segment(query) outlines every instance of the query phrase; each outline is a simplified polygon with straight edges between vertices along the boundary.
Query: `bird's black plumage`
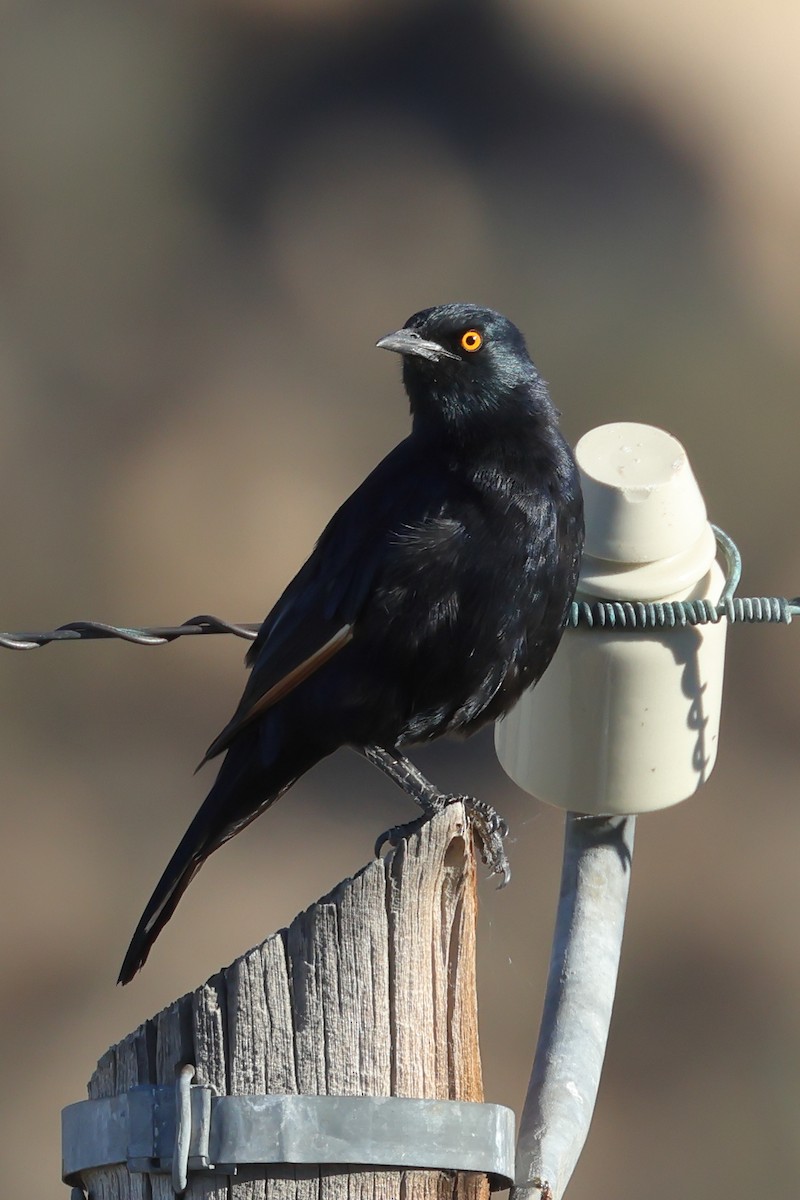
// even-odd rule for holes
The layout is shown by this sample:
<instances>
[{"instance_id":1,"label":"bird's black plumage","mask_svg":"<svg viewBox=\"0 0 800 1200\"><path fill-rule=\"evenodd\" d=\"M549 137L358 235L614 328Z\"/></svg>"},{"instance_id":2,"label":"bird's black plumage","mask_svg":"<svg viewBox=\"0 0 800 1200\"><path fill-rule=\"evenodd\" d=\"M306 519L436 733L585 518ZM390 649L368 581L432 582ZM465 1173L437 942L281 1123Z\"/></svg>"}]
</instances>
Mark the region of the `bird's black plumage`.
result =
<instances>
[{"instance_id":1,"label":"bird's black plumage","mask_svg":"<svg viewBox=\"0 0 800 1200\"><path fill-rule=\"evenodd\" d=\"M413 421L411 434L382 461L333 516L310 557L270 612L246 658L252 672L237 711L203 759L226 753L216 781L168 865L135 932L119 976L122 984L133 978L203 860L270 805L315 763L341 746L382 747L396 755L405 746L451 732L468 733L506 712L524 688L538 681L557 648L576 585L583 539L582 501L574 459L558 428L558 413L516 327L497 312L469 304L450 304L421 311L377 345L400 353Z\"/></svg>"}]
</instances>

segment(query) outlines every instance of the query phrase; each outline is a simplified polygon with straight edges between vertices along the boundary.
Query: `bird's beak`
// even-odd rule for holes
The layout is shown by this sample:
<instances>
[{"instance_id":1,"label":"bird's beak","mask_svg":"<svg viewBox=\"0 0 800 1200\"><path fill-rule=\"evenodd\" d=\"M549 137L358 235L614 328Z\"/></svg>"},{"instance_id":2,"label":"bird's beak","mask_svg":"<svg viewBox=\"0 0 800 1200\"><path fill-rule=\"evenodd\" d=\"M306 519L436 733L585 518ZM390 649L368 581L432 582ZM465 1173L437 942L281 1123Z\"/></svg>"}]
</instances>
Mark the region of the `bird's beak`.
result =
<instances>
[{"instance_id":1,"label":"bird's beak","mask_svg":"<svg viewBox=\"0 0 800 1200\"><path fill-rule=\"evenodd\" d=\"M442 359L453 359L458 360L458 356L446 349L438 343L424 339L413 329L403 328L382 338L376 343L377 347L398 353L405 356L413 356L422 358L432 362L437 362Z\"/></svg>"}]
</instances>

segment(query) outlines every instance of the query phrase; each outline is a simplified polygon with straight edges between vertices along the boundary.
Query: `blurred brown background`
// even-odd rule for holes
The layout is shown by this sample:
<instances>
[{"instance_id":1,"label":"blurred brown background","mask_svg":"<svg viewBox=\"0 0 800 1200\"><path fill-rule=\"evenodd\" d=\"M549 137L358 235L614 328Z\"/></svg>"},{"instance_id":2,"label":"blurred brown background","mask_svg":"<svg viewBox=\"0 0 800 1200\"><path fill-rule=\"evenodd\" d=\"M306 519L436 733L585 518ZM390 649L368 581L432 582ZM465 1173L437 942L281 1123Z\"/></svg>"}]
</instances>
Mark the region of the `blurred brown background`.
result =
<instances>
[{"instance_id":1,"label":"blurred brown background","mask_svg":"<svg viewBox=\"0 0 800 1200\"><path fill-rule=\"evenodd\" d=\"M46 628L73 618L169 624L203 612L260 620L336 506L408 426L397 365L372 344L422 305L467 298L501 308L523 327L572 437L614 418L648 420L670 429L686 443L714 520L736 536L745 557L745 594L800 592L796 528L800 297L799 9L776 0L682 0L666 7L625 0L418 0L315 0L124 4L115 0L7 1L0 6L0 361L3 629ZM148 1016L276 928L368 858L375 832L413 813L399 792L350 754L325 762L267 817L214 857L189 891L140 978L123 992L113 986L122 953L150 890L211 779L191 770L240 695L243 644L220 637L149 650L102 642L0 656L2 701L2 1179L7 1196L59 1196L59 1108L80 1097L98 1054ZM793 1197L800 1164L796 1123L800 1057L798 909L800 649L796 630L739 628L732 633L720 762L696 801L641 821L618 1003L597 1116L570 1195L632 1200L753 1191ZM417 756L443 787L468 788L495 802L512 823L514 884L499 894L484 880L480 937L482 1036L488 1097L521 1108L539 1016L559 871L561 818L520 794L498 769L489 735Z\"/></svg>"}]
</instances>

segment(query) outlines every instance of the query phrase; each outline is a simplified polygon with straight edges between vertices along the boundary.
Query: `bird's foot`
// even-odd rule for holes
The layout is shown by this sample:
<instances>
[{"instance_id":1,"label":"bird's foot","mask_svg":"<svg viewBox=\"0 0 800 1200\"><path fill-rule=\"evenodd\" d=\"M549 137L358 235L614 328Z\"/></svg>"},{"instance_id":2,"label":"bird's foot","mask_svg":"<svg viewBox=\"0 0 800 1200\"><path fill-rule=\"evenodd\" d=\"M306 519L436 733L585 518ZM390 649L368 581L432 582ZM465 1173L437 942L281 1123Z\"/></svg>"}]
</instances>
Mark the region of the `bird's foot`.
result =
<instances>
[{"instance_id":1,"label":"bird's foot","mask_svg":"<svg viewBox=\"0 0 800 1200\"><path fill-rule=\"evenodd\" d=\"M474 834L478 844L482 860L491 873L502 876L499 888L505 887L511 879L510 865L502 841L507 836L508 826L492 806L469 795L439 795L436 803L431 805L422 816L410 822L392 827L381 834L375 842L375 856L379 856L384 846L397 847L401 841L418 832L424 824L450 803L463 803L470 817Z\"/></svg>"},{"instance_id":2,"label":"bird's foot","mask_svg":"<svg viewBox=\"0 0 800 1200\"><path fill-rule=\"evenodd\" d=\"M473 820L473 827L483 862L489 868L489 875L500 875L499 888L504 888L511 879L511 866L502 841L509 835L509 827L495 808L484 800L476 800L474 796L459 796Z\"/></svg>"},{"instance_id":3,"label":"bird's foot","mask_svg":"<svg viewBox=\"0 0 800 1200\"><path fill-rule=\"evenodd\" d=\"M471 818L473 830L480 852L483 863L488 867L490 874L502 876L497 888L502 889L509 883L511 876L510 864L503 843L508 833L508 825L492 805L468 795L450 797L447 802L462 801Z\"/></svg>"}]
</instances>

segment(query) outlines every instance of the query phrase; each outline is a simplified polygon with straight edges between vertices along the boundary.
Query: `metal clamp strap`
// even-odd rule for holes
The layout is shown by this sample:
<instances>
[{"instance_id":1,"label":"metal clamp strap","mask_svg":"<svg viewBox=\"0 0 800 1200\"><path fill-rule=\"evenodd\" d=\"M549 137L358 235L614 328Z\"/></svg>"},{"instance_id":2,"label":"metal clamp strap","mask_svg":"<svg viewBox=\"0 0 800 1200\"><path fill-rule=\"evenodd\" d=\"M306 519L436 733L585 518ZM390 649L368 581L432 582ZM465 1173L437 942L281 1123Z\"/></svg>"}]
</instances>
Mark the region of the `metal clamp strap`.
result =
<instances>
[{"instance_id":1,"label":"metal clamp strap","mask_svg":"<svg viewBox=\"0 0 800 1200\"><path fill-rule=\"evenodd\" d=\"M489 1174L494 1190L512 1185L514 1172L514 1113L499 1104L368 1096L264 1095L213 1096L210 1087L190 1085L191 1070L186 1068L175 1087L142 1085L112 1098L75 1103L62 1110L62 1178L69 1184L80 1184L83 1172L123 1163L132 1171L172 1174L176 1193L185 1190L188 1172L200 1170L235 1176L246 1169L247 1178L264 1177L264 1167L277 1164L308 1164L454 1170Z\"/></svg>"}]
</instances>

